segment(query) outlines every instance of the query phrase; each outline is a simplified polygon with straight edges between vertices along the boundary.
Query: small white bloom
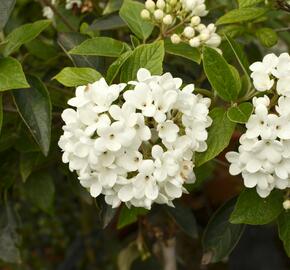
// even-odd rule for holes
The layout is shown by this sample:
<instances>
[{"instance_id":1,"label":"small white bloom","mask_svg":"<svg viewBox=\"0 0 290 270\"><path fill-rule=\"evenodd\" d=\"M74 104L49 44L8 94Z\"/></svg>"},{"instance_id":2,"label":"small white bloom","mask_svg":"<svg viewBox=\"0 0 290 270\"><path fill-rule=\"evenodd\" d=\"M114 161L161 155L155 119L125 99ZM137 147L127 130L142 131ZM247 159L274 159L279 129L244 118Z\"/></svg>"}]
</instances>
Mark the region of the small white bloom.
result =
<instances>
[{"instance_id":1,"label":"small white bloom","mask_svg":"<svg viewBox=\"0 0 290 270\"><path fill-rule=\"evenodd\" d=\"M171 42L174 44L179 44L181 42L181 38L178 36L180 35L174 34L171 36Z\"/></svg>"}]
</instances>

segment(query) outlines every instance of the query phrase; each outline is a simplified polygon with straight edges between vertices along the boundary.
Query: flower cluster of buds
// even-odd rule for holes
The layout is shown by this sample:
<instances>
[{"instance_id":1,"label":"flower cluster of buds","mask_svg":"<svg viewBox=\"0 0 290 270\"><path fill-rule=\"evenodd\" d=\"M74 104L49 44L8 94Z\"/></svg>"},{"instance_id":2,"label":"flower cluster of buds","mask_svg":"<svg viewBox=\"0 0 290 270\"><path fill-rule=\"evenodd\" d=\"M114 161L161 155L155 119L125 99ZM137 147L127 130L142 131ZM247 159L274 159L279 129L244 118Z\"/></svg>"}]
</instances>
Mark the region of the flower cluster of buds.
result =
<instances>
[{"instance_id":1,"label":"flower cluster of buds","mask_svg":"<svg viewBox=\"0 0 290 270\"><path fill-rule=\"evenodd\" d=\"M241 136L239 151L227 153L226 157L230 163L230 174L235 175L242 174L245 186L249 188L256 187L258 194L262 197L267 197L274 188L285 189L290 187L290 88L290 58L289 54L285 53L278 57L274 54L270 54L264 57L263 62L255 62L250 68L253 72L251 75L254 81L254 85L258 91L263 91L272 89L275 84L277 91L273 90L273 98L271 102L267 95L253 99L254 111L246 124L247 131ZM278 100L276 105L276 98Z\"/></svg>"},{"instance_id":2,"label":"flower cluster of buds","mask_svg":"<svg viewBox=\"0 0 290 270\"><path fill-rule=\"evenodd\" d=\"M148 70L141 68L137 74L137 81L133 81L126 84L108 85L103 78L96 82L76 89L76 96L69 100L68 104L76 108L65 109L61 116L65 123L63 128L64 132L59 141L59 145L63 152L63 163L69 163L70 171L76 171L81 185L88 189L92 197L96 197L103 193L107 204L118 207L122 201L128 206L144 207L150 210L152 203L172 205L172 200L181 197L186 190L184 184L195 182L194 168L194 152L204 152L207 148L206 140L208 134L206 129L211 125L212 121L208 115L210 99L193 94L194 85L190 84L181 89L182 79L174 78L169 72L161 76L152 76Z\"/></svg>"},{"instance_id":3,"label":"flower cluster of buds","mask_svg":"<svg viewBox=\"0 0 290 270\"><path fill-rule=\"evenodd\" d=\"M74 6L78 6L76 7L80 8L82 4L82 0L66 0L65 7L68 10L72 9ZM42 11L43 15L43 17L46 17L48 19L52 19L54 17L54 13L50 6L45 6ZM56 0L51 0L51 5L56 5Z\"/></svg>"},{"instance_id":4,"label":"flower cluster of buds","mask_svg":"<svg viewBox=\"0 0 290 270\"><path fill-rule=\"evenodd\" d=\"M145 7L141 12L141 17L144 19L149 20L160 28L164 36L170 36L172 43L177 44L182 41L187 43L193 47L198 47L204 44L211 47L218 47L221 42L221 38L216 32L216 28L214 24L210 24L207 26L201 23L201 18L208 14L205 4L205 0L157 0L156 4L153 0L146 0Z\"/></svg>"}]
</instances>

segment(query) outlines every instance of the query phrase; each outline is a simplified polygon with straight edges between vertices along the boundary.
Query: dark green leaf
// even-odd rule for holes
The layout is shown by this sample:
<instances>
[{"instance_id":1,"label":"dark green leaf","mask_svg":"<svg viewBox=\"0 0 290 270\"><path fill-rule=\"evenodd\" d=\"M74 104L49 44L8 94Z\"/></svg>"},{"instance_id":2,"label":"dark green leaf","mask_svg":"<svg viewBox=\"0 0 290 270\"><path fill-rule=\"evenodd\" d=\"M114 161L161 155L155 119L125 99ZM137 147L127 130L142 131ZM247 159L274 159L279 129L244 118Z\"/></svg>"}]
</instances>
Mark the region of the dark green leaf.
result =
<instances>
[{"instance_id":1,"label":"dark green leaf","mask_svg":"<svg viewBox=\"0 0 290 270\"><path fill-rule=\"evenodd\" d=\"M209 116L212 118L213 122L211 126L208 130L208 137L207 142L208 148L206 152L196 154L196 166L199 166L212 159L224 150L228 145L235 128L235 124L228 119L226 111L222 108L215 108L210 112Z\"/></svg>"},{"instance_id":2,"label":"dark green leaf","mask_svg":"<svg viewBox=\"0 0 290 270\"><path fill-rule=\"evenodd\" d=\"M101 56L114 57L118 57L124 52L128 49L128 45L120 41L107 37L97 37L90 39L86 40L82 43L76 47L72 49L69 53L71 54L80 55L86 55Z\"/></svg>"},{"instance_id":3,"label":"dark green leaf","mask_svg":"<svg viewBox=\"0 0 290 270\"><path fill-rule=\"evenodd\" d=\"M19 163L20 169L20 174L23 182L25 182L29 176L32 172L34 168L42 158L41 153L37 152L23 152L25 153L21 153L20 158L20 165Z\"/></svg>"},{"instance_id":4,"label":"dark green leaf","mask_svg":"<svg viewBox=\"0 0 290 270\"><path fill-rule=\"evenodd\" d=\"M0 59L0 91L13 90L11 89L27 88L30 86L27 82L20 63L15 59L10 57L6 57L8 58L4 58Z\"/></svg>"},{"instance_id":5,"label":"dark green leaf","mask_svg":"<svg viewBox=\"0 0 290 270\"><path fill-rule=\"evenodd\" d=\"M60 46L71 59L75 66L80 67L89 67L93 68L98 69L99 65L99 57L95 56L88 56L72 55L68 54L68 50L69 51L89 38L88 36L78 33L60 33L58 36L58 42Z\"/></svg>"},{"instance_id":6,"label":"dark green leaf","mask_svg":"<svg viewBox=\"0 0 290 270\"><path fill-rule=\"evenodd\" d=\"M285 211L279 216L278 220L278 224L279 236L282 241L284 245L285 250L289 258L290 256L290 211Z\"/></svg>"},{"instance_id":7,"label":"dark green leaf","mask_svg":"<svg viewBox=\"0 0 290 270\"><path fill-rule=\"evenodd\" d=\"M276 190L272 191L270 195L265 198L261 198L257 193L255 189L245 189L240 195L234 210L230 218L230 221L235 224L243 223L253 225L261 225L266 224L271 222L278 217L278 216L283 210L282 204L283 202L283 196L280 190Z\"/></svg>"},{"instance_id":8,"label":"dark green leaf","mask_svg":"<svg viewBox=\"0 0 290 270\"><path fill-rule=\"evenodd\" d=\"M242 124L247 122L249 118L253 111L253 106L251 103L247 102L243 103L242 103L237 106L229 108L227 112L228 118L233 122L238 123L242 123Z\"/></svg>"},{"instance_id":9,"label":"dark green leaf","mask_svg":"<svg viewBox=\"0 0 290 270\"><path fill-rule=\"evenodd\" d=\"M6 37L5 42L7 42L4 49L3 54L6 56L10 55L10 54L18 49L24 44L28 42L29 42L35 38L45 29L50 25L51 21L49 20L40 20L33 23L26 24L21 26L14 30Z\"/></svg>"},{"instance_id":10,"label":"dark green leaf","mask_svg":"<svg viewBox=\"0 0 290 270\"><path fill-rule=\"evenodd\" d=\"M166 39L164 44L165 50L166 52L170 54L175 55L186 58L199 64L201 61L201 55L198 49L196 48L194 48L185 43L173 44L170 40Z\"/></svg>"},{"instance_id":11,"label":"dark green leaf","mask_svg":"<svg viewBox=\"0 0 290 270\"><path fill-rule=\"evenodd\" d=\"M240 239L246 225L240 224L231 224L229 221L230 214L232 213L236 200L237 199L232 199L217 210L209 222L205 230L203 237L203 249L204 253L203 264L214 263L221 261L229 255L232 251Z\"/></svg>"},{"instance_id":12,"label":"dark green leaf","mask_svg":"<svg viewBox=\"0 0 290 270\"><path fill-rule=\"evenodd\" d=\"M120 229L137 221L138 220L138 216L143 215L144 215L149 211L143 208L139 208L133 207L129 209L126 207L122 207L119 217L118 221L117 228Z\"/></svg>"},{"instance_id":13,"label":"dark green leaf","mask_svg":"<svg viewBox=\"0 0 290 270\"><path fill-rule=\"evenodd\" d=\"M219 96L226 101L231 101L237 99L239 91L237 87L236 76L232 72L231 68L223 57L214 49L205 46L203 53L204 70L212 86Z\"/></svg>"},{"instance_id":14,"label":"dark green leaf","mask_svg":"<svg viewBox=\"0 0 290 270\"><path fill-rule=\"evenodd\" d=\"M24 190L27 197L30 201L33 204L38 208L43 211L52 215L54 198L55 189L53 180L50 174L44 171L39 171L30 175L25 184L24 185Z\"/></svg>"},{"instance_id":15,"label":"dark green leaf","mask_svg":"<svg viewBox=\"0 0 290 270\"><path fill-rule=\"evenodd\" d=\"M121 8L123 0L109 0L106 5L106 6L103 11L103 15L112 13L119 10Z\"/></svg>"},{"instance_id":16,"label":"dark green leaf","mask_svg":"<svg viewBox=\"0 0 290 270\"><path fill-rule=\"evenodd\" d=\"M84 85L88 85L86 84L92 83L98 80L102 77L102 75L94 69L90 68L65 67L67 68L62 69L60 73L59 73L53 78L57 80L57 81L65 86L70 87L74 87Z\"/></svg>"},{"instance_id":17,"label":"dark green leaf","mask_svg":"<svg viewBox=\"0 0 290 270\"><path fill-rule=\"evenodd\" d=\"M267 11L268 10L263 8L259 8L247 7L249 8L235 9L230 11L221 17L220 17L216 23L218 25L236 23L241 23L246 21L250 21L256 19L261 16L265 14Z\"/></svg>"},{"instance_id":18,"label":"dark green leaf","mask_svg":"<svg viewBox=\"0 0 290 270\"><path fill-rule=\"evenodd\" d=\"M104 199L103 197L99 197L98 199L97 197L96 204L98 209L99 223L101 227L101 228L105 229L111 222L112 220L115 216L117 212L118 208L112 208L112 206L107 204Z\"/></svg>"},{"instance_id":19,"label":"dark green leaf","mask_svg":"<svg viewBox=\"0 0 290 270\"><path fill-rule=\"evenodd\" d=\"M258 39L259 39L262 44L263 45L267 47L271 47L275 45L278 41L278 36L276 32L273 29L269 28L260 28L256 31L256 35Z\"/></svg>"},{"instance_id":20,"label":"dark green leaf","mask_svg":"<svg viewBox=\"0 0 290 270\"><path fill-rule=\"evenodd\" d=\"M245 32L247 29L243 26L234 24L232 25L226 25L217 32L221 35L226 35L233 38L238 36L242 36Z\"/></svg>"},{"instance_id":21,"label":"dark green leaf","mask_svg":"<svg viewBox=\"0 0 290 270\"><path fill-rule=\"evenodd\" d=\"M157 75L161 74L163 69L162 64L164 56L164 46L163 41L159 41L150 44L142 45L136 48L133 52L131 56L130 56L122 67L121 72L121 82L127 82L136 79L137 72L139 68L145 68L149 70L152 74Z\"/></svg>"},{"instance_id":22,"label":"dark green leaf","mask_svg":"<svg viewBox=\"0 0 290 270\"><path fill-rule=\"evenodd\" d=\"M112 63L108 69L106 79L108 84L112 83L115 78L119 72L121 68L128 58L131 56L132 52L133 51L127 51L119 57L116 61Z\"/></svg>"},{"instance_id":23,"label":"dark green leaf","mask_svg":"<svg viewBox=\"0 0 290 270\"><path fill-rule=\"evenodd\" d=\"M8 263L12 263L21 264L21 256L19 248L21 239L17 231L19 226L19 222L17 217L11 205L7 203L6 207L1 206L0 227L0 259Z\"/></svg>"},{"instance_id":24,"label":"dark green leaf","mask_svg":"<svg viewBox=\"0 0 290 270\"><path fill-rule=\"evenodd\" d=\"M125 0L121 8L119 13L121 17L127 24L133 33L141 39L144 40L148 38L152 32L154 27L152 24L142 19L140 14L141 12L144 8L144 4L142 4L138 2L129 0Z\"/></svg>"},{"instance_id":25,"label":"dark green leaf","mask_svg":"<svg viewBox=\"0 0 290 270\"><path fill-rule=\"evenodd\" d=\"M182 206L181 204L177 203L175 203L175 208L171 207L166 207L166 209L169 214L173 219L186 234L193 238L197 238L198 236L198 230L196 220L190 208Z\"/></svg>"},{"instance_id":26,"label":"dark green leaf","mask_svg":"<svg viewBox=\"0 0 290 270\"><path fill-rule=\"evenodd\" d=\"M0 32L4 28L8 20L16 2L16 0L3 0L5 1L0 1Z\"/></svg>"},{"instance_id":27,"label":"dark green leaf","mask_svg":"<svg viewBox=\"0 0 290 270\"><path fill-rule=\"evenodd\" d=\"M95 20L90 27L93 31L103 31L116 29L127 26L126 25L126 24L120 17L118 13L113 13L106 16L103 16Z\"/></svg>"},{"instance_id":28,"label":"dark green leaf","mask_svg":"<svg viewBox=\"0 0 290 270\"><path fill-rule=\"evenodd\" d=\"M238 0L239 4L239 7L242 8L254 6L262 2L264 2L264 0Z\"/></svg>"},{"instance_id":29,"label":"dark green leaf","mask_svg":"<svg viewBox=\"0 0 290 270\"><path fill-rule=\"evenodd\" d=\"M20 115L26 125L29 129L36 142L37 142L44 155L47 155L49 150L50 145L51 131L51 103L50 99L49 94L45 86L37 77L33 76L29 76L28 81L31 86L29 89L13 90L14 100Z\"/></svg>"}]
</instances>

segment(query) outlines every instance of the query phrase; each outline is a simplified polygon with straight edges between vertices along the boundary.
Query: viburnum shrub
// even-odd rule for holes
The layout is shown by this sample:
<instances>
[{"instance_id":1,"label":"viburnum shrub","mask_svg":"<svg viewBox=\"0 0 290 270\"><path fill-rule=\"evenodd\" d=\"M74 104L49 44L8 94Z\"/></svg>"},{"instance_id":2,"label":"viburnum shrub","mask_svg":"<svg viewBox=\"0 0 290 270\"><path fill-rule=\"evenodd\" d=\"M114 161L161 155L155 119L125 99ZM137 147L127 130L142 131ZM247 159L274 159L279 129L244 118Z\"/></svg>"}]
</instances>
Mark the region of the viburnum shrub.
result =
<instances>
[{"instance_id":1,"label":"viburnum shrub","mask_svg":"<svg viewBox=\"0 0 290 270\"><path fill-rule=\"evenodd\" d=\"M166 269L205 269L206 265L219 263L219 269L288 269L290 252L290 37L290 5L287 1L239 0L235 1L221 0L149 0L143 1L123 0L0 0L0 146L1 198L0 227L0 269ZM263 247L276 256L273 260L243 248L247 244L254 247L257 241L257 250ZM262 236L253 241L250 230L256 235L262 232ZM242 253L251 256L251 260L239 259ZM282 241L284 250L277 246L275 237ZM267 225L259 228L245 225Z\"/></svg>"}]
</instances>

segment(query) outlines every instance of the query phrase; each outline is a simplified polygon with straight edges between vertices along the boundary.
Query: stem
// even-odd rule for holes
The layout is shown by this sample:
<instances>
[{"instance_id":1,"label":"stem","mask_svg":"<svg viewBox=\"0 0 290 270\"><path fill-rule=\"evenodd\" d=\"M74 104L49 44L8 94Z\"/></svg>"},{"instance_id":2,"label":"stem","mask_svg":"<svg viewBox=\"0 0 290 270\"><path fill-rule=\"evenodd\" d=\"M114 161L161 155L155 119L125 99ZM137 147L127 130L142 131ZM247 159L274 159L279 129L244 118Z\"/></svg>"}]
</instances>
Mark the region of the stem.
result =
<instances>
[{"instance_id":1,"label":"stem","mask_svg":"<svg viewBox=\"0 0 290 270\"><path fill-rule=\"evenodd\" d=\"M164 270L177 270L176 255L176 239L174 238L167 240L166 243L162 242L161 245L162 252L163 256L164 266Z\"/></svg>"},{"instance_id":2,"label":"stem","mask_svg":"<svg viewBox=\"0 0 290 270\"><path fill-rule=\"evenodd\" d=\"M39 0L39 2L46 6L50 7L55 15L59 17L63 22L71 31L75 32L78 30L73 26L72 26L70 22L61 14L53 4L51 4L50 0Z\"/></svg>"},{"instance_id":3,"label":"stem","mask_svg":"<svg viewBox=\"0 0 290 270\"><path fill-rule=\"evenodd\" d=\"M290 29L290 25L289 27L279 28L278 29L274 29L274 31L279 32L289 31Z\"/></svg>"}]
</instances>

